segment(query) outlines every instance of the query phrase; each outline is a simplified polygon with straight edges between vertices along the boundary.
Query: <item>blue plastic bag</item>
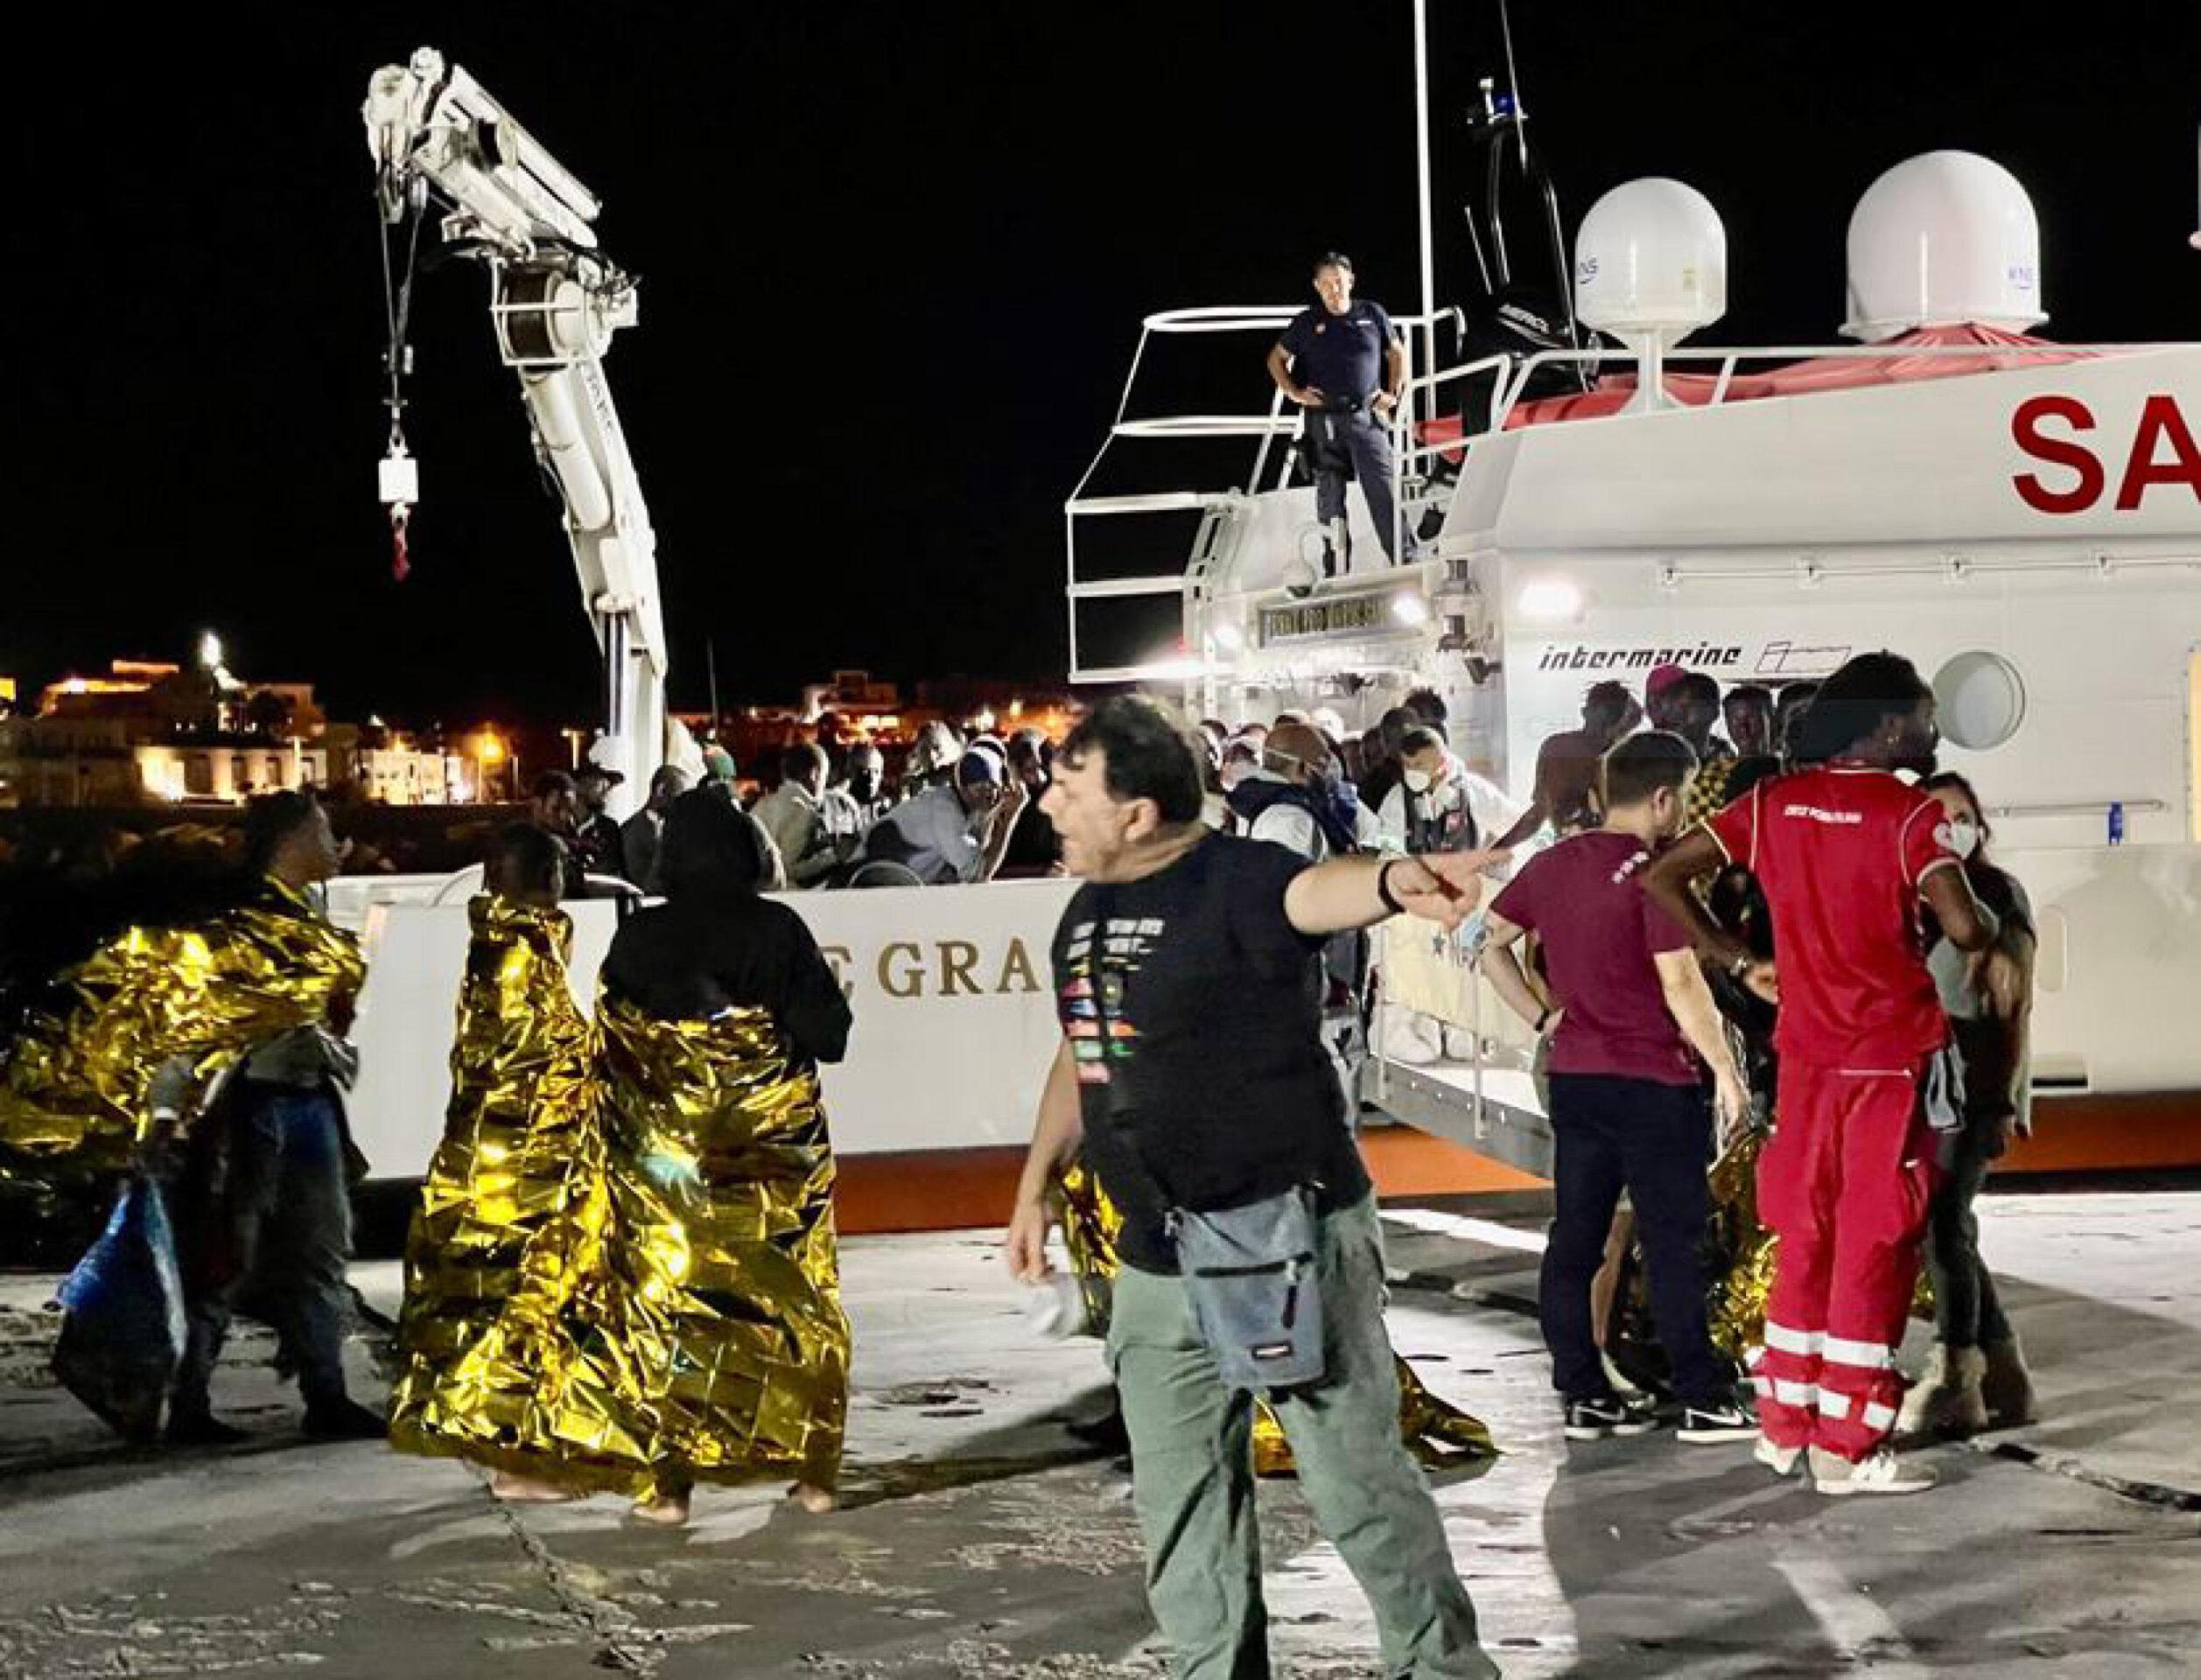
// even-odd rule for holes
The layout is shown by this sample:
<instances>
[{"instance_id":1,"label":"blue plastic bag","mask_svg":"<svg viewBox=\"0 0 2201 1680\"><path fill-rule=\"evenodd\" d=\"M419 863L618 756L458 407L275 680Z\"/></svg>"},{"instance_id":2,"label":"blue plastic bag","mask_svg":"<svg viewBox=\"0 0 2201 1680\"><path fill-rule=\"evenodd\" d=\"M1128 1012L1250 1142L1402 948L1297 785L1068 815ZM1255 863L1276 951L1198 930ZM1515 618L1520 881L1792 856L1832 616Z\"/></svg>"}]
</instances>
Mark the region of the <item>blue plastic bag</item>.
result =
<instances>
[{"instance_id":1,"label":"blue plastic bag","mask_svg":"<svg viewBox=\"0 0 2201 1680\"><path fill-rule=\"evenodd\" d=\"M126 1438L144 1440L155 1435L185 1340L184 1306L172 1230L159 1186L149 1177L135 1176L125 1184L102 1234L56 1292L65 1317L52 1362L56 1376L72 1394Z\"/></svg>"}]
</instances>

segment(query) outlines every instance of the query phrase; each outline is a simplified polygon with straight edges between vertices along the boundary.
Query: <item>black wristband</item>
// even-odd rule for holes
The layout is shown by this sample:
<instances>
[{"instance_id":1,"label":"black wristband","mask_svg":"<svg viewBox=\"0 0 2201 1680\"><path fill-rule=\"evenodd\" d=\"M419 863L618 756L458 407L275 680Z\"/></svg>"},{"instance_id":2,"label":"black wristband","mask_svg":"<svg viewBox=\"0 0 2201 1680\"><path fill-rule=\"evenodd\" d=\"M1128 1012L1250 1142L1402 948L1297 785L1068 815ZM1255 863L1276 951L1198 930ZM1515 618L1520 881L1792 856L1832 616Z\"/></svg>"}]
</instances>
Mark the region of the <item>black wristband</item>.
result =
<instances>
[{"instance_id":1,"label":"black wristband","mask_svg":"<svg viewBox=\"0 0 2201 1680\"><path fill-rule=\"evenodd\" d=\"M1405 907L1393 894L1388 885L1388 872L1401 859L1394 858L1384 861L1379 867L1376 881L1377 894L1381 904L1392 914L1405 914Z\"/></svg>"}]
</instances>

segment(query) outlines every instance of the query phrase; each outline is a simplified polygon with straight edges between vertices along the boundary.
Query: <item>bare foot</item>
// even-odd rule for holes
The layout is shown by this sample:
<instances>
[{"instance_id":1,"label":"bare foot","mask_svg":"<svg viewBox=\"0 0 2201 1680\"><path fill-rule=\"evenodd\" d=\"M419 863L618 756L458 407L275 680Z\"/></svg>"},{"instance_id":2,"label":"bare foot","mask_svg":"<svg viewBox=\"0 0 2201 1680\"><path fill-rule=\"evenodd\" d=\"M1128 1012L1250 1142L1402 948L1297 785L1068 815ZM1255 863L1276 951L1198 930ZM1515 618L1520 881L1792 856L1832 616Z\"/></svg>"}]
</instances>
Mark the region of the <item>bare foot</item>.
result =
<instances>
[{"instance_id":1,"label":"bare foot","mask_svg":"<svg viewBox=\"0 0 2201 1680\"><path fill-rule=\"evenodd\" d=\"M790 1491L789 1497L796 1502L808 1513L817 1515L831 1513L838 1508L838 1494L831 1489L804 1482L798 1482Z\"/></svg>"},{"instance_id":2,"label":"bare foot","mask_svg":"<svg viewBox=\"0 0 2201 1680\"><path fill-rule=\"evenodd\" d=\"M499 1470L493 1474L489 1485L493 1496L508 1503L542 1503L569 1502L582 1497L579 1494L550 1482Z\"/></svg>"},{"instance_id":3,"label":"bare foot","mask_svg":"<svg viewBox=\"0 0 2201 1680\"><path fill-rule=\"evenodd\" d=\"M629 1516L633 1521L666 1528L675 1528L684 1525L689 1520L690 1507L690 1495L685 1493L663 1494L654 1500L636 1501L630 1508Z\"/></svg>"}]
</instances>

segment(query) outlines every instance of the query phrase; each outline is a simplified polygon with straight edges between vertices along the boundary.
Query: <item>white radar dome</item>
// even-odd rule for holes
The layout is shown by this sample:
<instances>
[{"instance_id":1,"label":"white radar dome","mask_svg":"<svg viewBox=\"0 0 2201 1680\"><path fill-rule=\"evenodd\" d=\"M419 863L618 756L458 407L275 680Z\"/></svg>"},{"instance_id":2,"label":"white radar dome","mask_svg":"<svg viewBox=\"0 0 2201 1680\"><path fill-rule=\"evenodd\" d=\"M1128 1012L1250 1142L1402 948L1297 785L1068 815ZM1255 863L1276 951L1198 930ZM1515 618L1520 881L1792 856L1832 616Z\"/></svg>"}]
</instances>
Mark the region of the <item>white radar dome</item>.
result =
<instances>
[{"instance_id":1,"label":"white radar dome","mask_svg":"<svg viewBox=\"0 0 2201 1680\"><path fill-rule=\"evenodd\" d=\"M1987 158L1959 150L1941 150L1914 157L1882 173L1863 194L1852 215L1847 234L1847 317L1843 332L1868 343L1924 326L1979 324L2018 332L2047 320L2041 304L2038 224L2032 202L2015 175Z\"/></svg>"},{"instance_id":2,"label":"white radar dome","mask_svg":"<svg viewBox=\"0 0 2201 1680\"><path fill-rule=\"evenodd\" d=\"M1577 236L1574 280L1577 316L1586 324L1626 340L1651 334L1672 340L1714 322L1726 312L1727 245L1723 224L1710 200L1682 182L1663 178L1646 178L1623 184L1601 197L1585 216Z\"/></svg>"}]
</instances>

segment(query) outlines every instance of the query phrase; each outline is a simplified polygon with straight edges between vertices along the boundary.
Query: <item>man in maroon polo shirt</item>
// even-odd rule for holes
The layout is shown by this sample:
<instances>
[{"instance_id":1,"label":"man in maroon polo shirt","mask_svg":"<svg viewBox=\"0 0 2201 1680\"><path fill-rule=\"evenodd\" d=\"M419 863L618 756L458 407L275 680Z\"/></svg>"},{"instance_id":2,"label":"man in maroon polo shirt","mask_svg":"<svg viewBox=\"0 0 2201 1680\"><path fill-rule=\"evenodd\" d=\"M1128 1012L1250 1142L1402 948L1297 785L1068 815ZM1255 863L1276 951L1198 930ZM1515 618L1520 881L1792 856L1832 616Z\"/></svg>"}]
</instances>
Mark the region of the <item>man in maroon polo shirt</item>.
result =
<instances>
[{"instance_id":1,"label":"man in maroon polo shirt","mask_svg":"<svg viewBox=\"0 0 2201 1680\"><path fill-rule=\"evenodd\" d=\"M1540 1277L1539 1312L1570 1439L1640 1433L1654 1425L1648 1404L1615 1393L1594 1337L1591 1297L1621 1190L1628 1190L1645 1248L1652 1312L1682 1407L1678 1438L1700 1443L1756 1437L1759 1421L1737 1398L1735 1375L1710 1344L1700 1250L1711 1208L1706 1176L1714 1149L1714 1112L1704 1086L1707 1068L1714 1074L1721 1111L1733 1124L1749 1102L1703 974L1683 929L1641 891L1654 851L1679 830L1696 760L1678 736L1653 731L1623 740L1602 761L1603 822L1534 857L1492 904L1483 963L1498 994L1539 1032L1554 1025L1549 1077L1556 1208ZM1511 948L1529 931L1539 934L1556 1009L1542 1008Z\"/></svg>"}]
</instances>

